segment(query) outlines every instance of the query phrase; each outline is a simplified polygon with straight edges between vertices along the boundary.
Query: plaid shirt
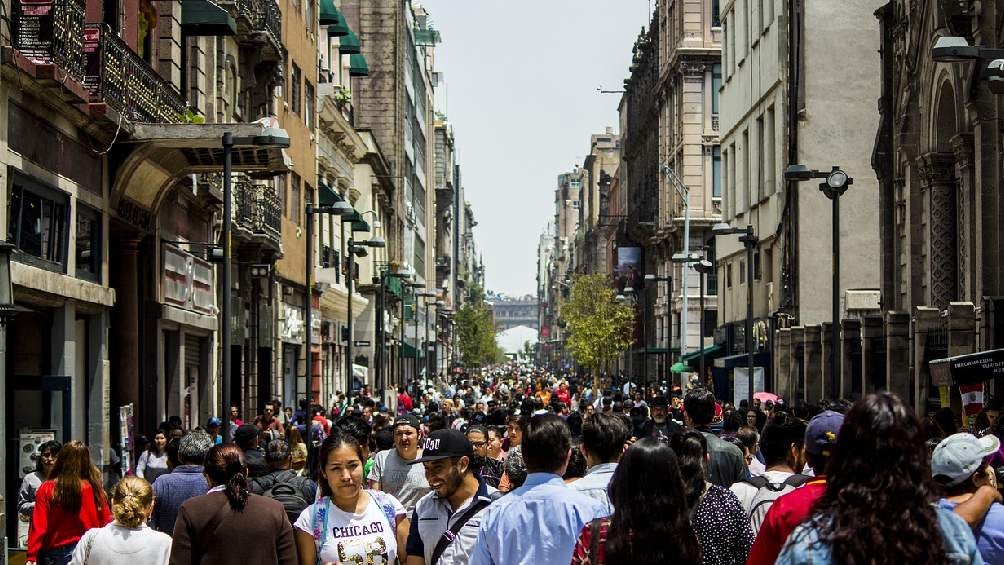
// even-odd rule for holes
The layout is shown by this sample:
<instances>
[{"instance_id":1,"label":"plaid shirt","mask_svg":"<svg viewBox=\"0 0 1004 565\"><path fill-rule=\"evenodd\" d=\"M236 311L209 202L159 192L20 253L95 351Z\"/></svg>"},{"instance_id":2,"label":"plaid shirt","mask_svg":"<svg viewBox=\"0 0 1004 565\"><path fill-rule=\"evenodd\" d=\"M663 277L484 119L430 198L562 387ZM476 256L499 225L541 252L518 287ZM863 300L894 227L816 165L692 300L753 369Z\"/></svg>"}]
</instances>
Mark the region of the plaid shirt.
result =
<instances>
[{"instance_id":1,"label":"plaid shirt","mask_svg":"<svg viewBox=\"0 0 1004 565\"><path fill-rule=\"evenodd\" d=\"M504 471L504 465L502 461L494 459L490 457L486 457L480 472L481 477L485 482L485 483L494 488L498 487Z\"/></svg>"}]
</instances>

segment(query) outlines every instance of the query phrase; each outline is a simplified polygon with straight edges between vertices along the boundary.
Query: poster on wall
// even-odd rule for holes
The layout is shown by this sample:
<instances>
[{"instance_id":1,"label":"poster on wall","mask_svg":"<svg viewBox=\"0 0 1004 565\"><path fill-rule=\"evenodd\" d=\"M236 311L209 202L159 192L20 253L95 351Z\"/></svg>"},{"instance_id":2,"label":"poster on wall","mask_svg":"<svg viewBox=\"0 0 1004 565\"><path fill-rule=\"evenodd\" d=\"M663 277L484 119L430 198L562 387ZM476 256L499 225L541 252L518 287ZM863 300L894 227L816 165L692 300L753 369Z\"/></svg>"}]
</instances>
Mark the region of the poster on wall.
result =
<instances>
[{"instance_id":1,"label":"poster on wall","mask_svg":"<svg viewBox=\"0 0 1004 565\"><path fill-rule=\"evenodd\" d=\"M641 272L642 250L640 247L617 247L617 276L621 284L621 289L630 287L636 289L640 288L641 282Z\"/></svg>"},{"instance_id":2,"label":"poster on wall","mask_svg":"<svg viewBox=\"0 0 1004 565\"><path fill-rule=\"evenodd\" d=\"M121 459L122 463L121 465L123 476L127 475L132 471L133 451L133 405L131 403L120 407L119 413L120 423L120 447L122 455Z\"/></svg>"},{"instance_id":3,"label":"poster on wall","mask_svg":"<svg viewBox=\"0 0 1004 565\"><path fill-rule=\"evenodd\" d=\"M749 374L748 367L734 367L734 405L739 406L740 402L750 398L749 385ZM754 392L760 392L764 391L764 367L754 367Z\"/></svg>"}]
</instances>

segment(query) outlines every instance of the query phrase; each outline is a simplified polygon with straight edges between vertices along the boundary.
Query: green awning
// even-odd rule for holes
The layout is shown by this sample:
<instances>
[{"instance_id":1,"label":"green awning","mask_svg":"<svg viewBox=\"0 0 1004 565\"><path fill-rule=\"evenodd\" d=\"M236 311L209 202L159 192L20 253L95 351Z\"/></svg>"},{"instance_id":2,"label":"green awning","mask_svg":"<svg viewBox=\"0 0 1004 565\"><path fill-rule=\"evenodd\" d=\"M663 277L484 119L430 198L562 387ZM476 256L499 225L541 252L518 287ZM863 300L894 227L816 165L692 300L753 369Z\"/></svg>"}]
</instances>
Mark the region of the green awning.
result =
<instances>
[{"instance_id":1,"label":"green awning","mask_svg":"<svg viewBox=\"0 0 1004 565\"><path fill-rule=\"evenodd\" d=\"M353 212L346 214L341 215L341 221L344 223L360 221L363 220L362 216L357 210L353 210Z\"/></svg>"},{"instance_id":2,"label":"green awning","mask_svg":"<svg viewBox=\"0 0 1004 565\"><path fill-rule=\"evenodd\" d=\"M361 54L361 48L360 41L357 35L350 29L347 35L340 38L339 43L339 50L341 55Z\"/></svg>"},{"instance_id":3,"label":"green awning","mask_svg":"<svg viewBox=\"0 0 1004 565\"><path fill-rule=\"evenodd\" d=\"M325 183L320 183L318 194L319 206L324 207L330 207L340 201L344 200L335 190Z\"/></svg>"},{"instance_id":4,"label":"green awning","mask_svg":"<svg viewBox=\"0 0 1004 565\"><path fill-rule=\"evenodd\" d=\"M403 295L403 285L400 277L388 275L384 277L386 291L392 295L400 299Z\"/></svg>"},{"instance_id":5,"label":"green awning","mask_svg":"<svg viewBox=\"0 0 1004 565\"><path fill-rule=\"evenodd\" d=\"M360 220L353 221L351 225L351 232L369 232L371 228L368 222L362 219L358 219Z\"/></svg>"},{"instance_id":6,"label":"green awning","mask_svg":"<svg viewBox=\"0 0 1004 565\"><path fill-rule=\"evenodd\" d=\"M327 31L328 37L343 37L349 34L351 31L345 18L339 13L338 15L339 19L338 22L328 26ZM336 12L337 8L335 8Z\"/></svg>"},{"instance_id":7,"label":"green awning","mask_svg":"<svg viewBox=\"0 0 1004 565\"><path fill-rule=\"evenodd\" d=\"M406 342L403 342L400 347L401 353L403 358L409 358L413 359L421 353L417 348Z\"/></svg>"},{"instance_id":8,"label":"green awning","mask_svg":"<svg viewBox=\"0 0 1004 565\"><path fill-rule=\"evenodd\" d=\"M680 357L679 361L687 364L694 363L698 363L701 355L701 350L697 350L688 353ZM705 347L703 350L706 362L709 358L718 357L717 352L721 349L721 345L713 344Z\"/></svg>"},{"instance_id":9,"label":"green awning","mask_svg":"<svg viewBox=\"0 0 1004 565\"><path fill-rule=\"evenodd\" d=\"M349 75L352 77L364 77L369 76L369 70L367 62L365 58L362 54L351 54L349 61Z\"/></svg>"},{"instance_id":10,"label":"green awning","mask_svg":"<svg viewBox=\"0 0 1004 565\"><path fill-rule=\"evenodd\" d=\"M319 23L321 25L336 25L341 22L345 21L338 9L335 5L333 0L320 0Z\"/></svg>"},{"instance_id":11,"label":"green awning","mask_svg":"<svg viewBox=\"0 0 1004 565\"><path fill-rule=\"evenodd\" d=\"M227 36L233 36L237 34L236 21L226 10L209 0L182 0L182 32L185 36L194 37Z\"/></svg>"}]
</instances>

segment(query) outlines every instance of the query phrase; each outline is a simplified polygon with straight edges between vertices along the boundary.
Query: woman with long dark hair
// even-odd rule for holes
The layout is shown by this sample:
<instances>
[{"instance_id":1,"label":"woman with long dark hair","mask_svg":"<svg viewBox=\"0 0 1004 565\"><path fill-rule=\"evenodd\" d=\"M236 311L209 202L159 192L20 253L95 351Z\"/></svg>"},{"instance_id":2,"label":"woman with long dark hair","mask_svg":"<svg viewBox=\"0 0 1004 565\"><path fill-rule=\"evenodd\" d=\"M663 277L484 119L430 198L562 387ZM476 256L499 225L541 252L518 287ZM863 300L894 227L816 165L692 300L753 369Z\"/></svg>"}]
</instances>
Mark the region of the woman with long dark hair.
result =
<instances>
[{"instance_id":1,"label":"woman with long dark hair","mask_svg":"<svg viewBox=\"0 0 1004 565\"><path fill-rule=\"evenodd\" d=\"M678 459L684 482L687 502L691 513L691 522L701 546L702 564L707 565L744 564L754 539L749 520L739 500L729 489L708 482L706 478L709 458L706 437L694 429L673 435L670 444Z\"/></svg>"},{"instance_id":2,"label":"woman with long dark hair","mask_svg":"<svg viewBox=\"0 0 1004 565\"><path fill-rule=\"evenodd\" d=\"M610 518L595 521L586 525L581 534L571 561L572 565L593 565L609 563L673 563L697 565L701 563L701 552L698 540L690 521L690 513L683 481L677 459L672 450L659 440L648 438L635 443L625 452L611 480L609 494L614 513Z\"/></svg>"},{"instance_id":3,"label":"woman with long dark hair","mask_svg":"<svg viewBox=\"0 0 1004 565\"><path fill-rule=\"evenodd\" d=\"M42 565L64 565L69 563L73 550L85 532L90 528L101 527L113 520L102 485L101 474L91 460L90 453L86 445L78 441L71 441L60 449L48 479L38 489L32 516L32 527L28 536L27 563Z\"/></svg>"},{"instance_id":4,"label":"woman with long dark hair","mask_svg":"<svg viewBox=\"0 0 1004 565\"><path fill-rule=\"evenodd\" d=\"M24 522L29 522L29 530L32 514L35 506L37 492L43 482L47 480L53 468L62 444L54 439L40 445L38 451L38 457L36 461L35 471L25 476L19 491L17 507L20 520Z\"/></svg>"},{"instance_id":5,"label":"woman with long dark hair","mask_svg":"<svg viewBox=\"0 0 1004 565\"><path fill-rule=\"evenodd\" d=\"M865 564L870 563L898 563L916 565L930 565L950 563L983 563L972 533L966 523L950 511L935 507L937 496L920 422L898 396L887 393L869 395L855 403L846 416L828 465L826 491L814 508L814 515L791 534L777 561L784 564L821 563Z\"/></svg>"},{"instance_id":6,"label":"woman with long dark hair","mask_svg":"<svg viewBox=\"0 0 1004 565\"><path fill-rule=\"evenodd\" d=\"M206 455L204 470L210 488L207 494L188 499L180 508L174 529L174 539L170 559L171 565L228 565L296 565L296 551L292 529L282 505L273 499L250 493L248 486L248 472L241 449L233 444L215 445Z\"/></svg>"},{"instance_id":7,"label":"woman with long dark hair","mask_svg":"<svg viewBox=\"0 0 1004 565\"><path fill-rule=\"evenodd\" d=\"M375 490L364 489L363 469L367 455L356 437L337 428L322 443L319 460L321 465L317 478L320 499L302 511L295 523L297 544L300 565L315 565L319 563L388 563L405 562L405 545L409 530L409 521L404 507L394 496Z\"/></svg>"},{"instance_id":8,"label":"woman with long dark hair","mask_svg":"<svg viewBox=\"0 0 1004 565\"><path fill-rule=\"evenodd\" d=\"M145 479L152 485L158 476L170 472L167 450L168 440L165 430L157 430L154 434L146 449L138 458L136 470L136 476Z\"/></svg>"}]
</instances>

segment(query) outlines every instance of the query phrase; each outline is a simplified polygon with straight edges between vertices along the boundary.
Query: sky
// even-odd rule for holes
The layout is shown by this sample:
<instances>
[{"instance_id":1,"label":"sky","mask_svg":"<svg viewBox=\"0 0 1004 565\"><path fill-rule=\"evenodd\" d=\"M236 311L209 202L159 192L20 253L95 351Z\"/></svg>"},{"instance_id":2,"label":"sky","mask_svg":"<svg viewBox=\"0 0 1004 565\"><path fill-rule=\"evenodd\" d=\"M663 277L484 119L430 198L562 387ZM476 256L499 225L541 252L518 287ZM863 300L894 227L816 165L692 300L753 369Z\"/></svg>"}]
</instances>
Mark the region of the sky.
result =
<instances>
[{"instance_id":1,"label":"sky","mask_svg":"<svg viewBox=\"0 0 1004 565\"><path fill-rule=\"evenodd\" d=\"M554 213L554 193L558 175L580 165L589 151L590 135L618 125L619 94L600 94L596 89L619 90L628 74L634 40L647 21L652 0L419 0L428 11L433 26L441 32L443 41L436 49L436 66L445 80L437 90L438 111L445 113L455 132L457 153L466 199L472 204L476 221L475 240L484 257L487 288L510 295L536 294L536 256L539 237Z\"/></svg>"}]
</instances>

